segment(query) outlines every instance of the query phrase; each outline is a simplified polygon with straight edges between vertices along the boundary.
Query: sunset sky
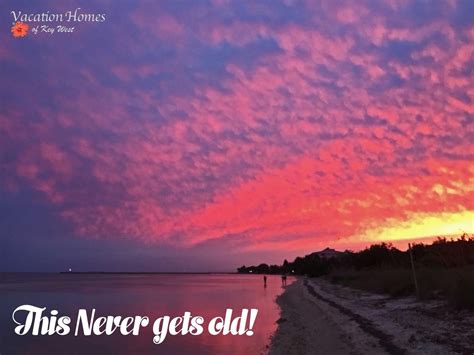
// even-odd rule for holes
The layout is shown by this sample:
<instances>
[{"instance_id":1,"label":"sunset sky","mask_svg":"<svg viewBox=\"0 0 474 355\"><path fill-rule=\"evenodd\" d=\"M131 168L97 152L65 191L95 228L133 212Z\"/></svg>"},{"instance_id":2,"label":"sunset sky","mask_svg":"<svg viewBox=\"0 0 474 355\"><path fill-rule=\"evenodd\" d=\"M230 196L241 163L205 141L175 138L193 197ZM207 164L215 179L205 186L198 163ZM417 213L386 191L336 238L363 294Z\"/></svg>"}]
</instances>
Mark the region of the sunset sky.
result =
<instances>
[{"instance_id":1,"label":"sunset sky","mask_svg":"<svg viewBox=\"0 0 474 355\"><path fill-rule=\"evenodd\" d=\"M474 233L474 129L474 1L274 1L121 1L27 1L5 1L1 3L0 41L0 270L141 270L178 271L231 270L238 265L263 262L276 263L331 246L337 249L359 249L377 241L391 241L404 249L408 240L430 241L434 236ZM14 39L10 31L14 19L10 12L64 12L78 8L87 13L105 13L106 22L76 24L75 33L38 34Z\"/></svg>"}]
</instances>

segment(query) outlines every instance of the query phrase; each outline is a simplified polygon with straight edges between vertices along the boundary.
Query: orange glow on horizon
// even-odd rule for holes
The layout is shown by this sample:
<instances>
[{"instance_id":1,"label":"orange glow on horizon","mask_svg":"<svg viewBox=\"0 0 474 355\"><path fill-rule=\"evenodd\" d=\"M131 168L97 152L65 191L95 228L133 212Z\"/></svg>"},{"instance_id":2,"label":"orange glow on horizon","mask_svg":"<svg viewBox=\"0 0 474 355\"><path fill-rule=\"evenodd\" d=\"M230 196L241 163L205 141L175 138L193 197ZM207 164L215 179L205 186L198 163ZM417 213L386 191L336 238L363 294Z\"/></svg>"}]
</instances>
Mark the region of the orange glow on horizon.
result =
<instances>
[{"instance_id":1,"label":"orange glow on horizon","mask_svg":"<svg viewBox=\"0 0 474 355\"><path fill-rule=\"evenodd\" d=\"M427 214L420 213L415 214L405 221L401 221L391 220L383 225L368 230L362 235L341 240L341 244L349 244L354 243L356 250L375 243L386 242L390 242L397 247L406 247L409 242L416 242L429 243L435 240L439 237L456 238L465 233L470 234L474 234L474 211L461 211L463 212L451 213Z\"/></svg>"}]
</instances>

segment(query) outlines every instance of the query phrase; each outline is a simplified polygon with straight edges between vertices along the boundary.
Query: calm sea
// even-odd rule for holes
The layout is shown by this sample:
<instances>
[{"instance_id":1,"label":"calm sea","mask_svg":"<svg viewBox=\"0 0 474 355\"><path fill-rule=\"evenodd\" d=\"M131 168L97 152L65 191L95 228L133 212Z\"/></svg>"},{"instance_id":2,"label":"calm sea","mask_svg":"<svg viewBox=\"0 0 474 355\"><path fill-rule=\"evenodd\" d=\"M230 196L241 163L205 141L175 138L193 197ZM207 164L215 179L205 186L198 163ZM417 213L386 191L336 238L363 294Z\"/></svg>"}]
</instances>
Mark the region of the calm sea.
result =
<instances>
[{"instance_id":1,"label":"calm sea","mask_svg":"<svg viewBox=\"0 0 474 355\"><path fill-rule=\"evenodd\" d=\"M0 355L21 354L226 354L260 354L266 352L270 337L275 330L280 311L274 300L283 291L279 276L268 276L267 288L263 287L262 275L229 275L225 274L195 275L137 274L133 275L107 274L100 275L86 274L0 274ZM224 315L227 307L239 312L243 308L257 308L259 312L253 330L254 336L210 336L206 330L200 336L184 335L168 336L162 344L158 345L153 344L152 324L142 329L139 336L124 335L77 337L73 336L76 315L79 308L91 309L95 307L97 316L115 315L128 316L141 315L150 317L150 322L163 315L180 316L186 311L202 316L206 319ZM14 308L24 304L29 304L58 310L60 315L68 315L72 318L73 326L70 334L66 336L19 336L14 333L14 324L11 317Z\"/></svg>"}]
</instances>

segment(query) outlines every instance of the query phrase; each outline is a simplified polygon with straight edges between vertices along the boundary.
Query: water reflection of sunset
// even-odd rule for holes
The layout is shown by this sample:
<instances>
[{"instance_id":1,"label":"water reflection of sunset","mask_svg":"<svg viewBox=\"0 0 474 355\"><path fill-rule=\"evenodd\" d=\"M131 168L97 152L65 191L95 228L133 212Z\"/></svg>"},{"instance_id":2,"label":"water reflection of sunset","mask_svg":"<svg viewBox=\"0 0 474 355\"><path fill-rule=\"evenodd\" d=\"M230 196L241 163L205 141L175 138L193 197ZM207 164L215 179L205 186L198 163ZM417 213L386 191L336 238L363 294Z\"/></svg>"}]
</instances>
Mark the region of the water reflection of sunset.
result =
<instances>
[{"instance_id":1,"label":"water reflection of sunset","mask_svg":"<svg viewBox=\"0 0 474 355\"><path fill-rule=\"evenodd\" d=\"M106 353L131 353L135 354L154 353L176 354L181 353L205 354L214 353L219 354L228 353L245 355L262 353L270 341L271 334L275 331L280 310L273 300L283 291L279 276L268 275L267 287L263 287L262 277L249 275L73 275L62 274L11 275L4 277L0 297L0 336L3 351L14 353L28 353L35 349L50 354L63 354L67 352L75 354L89 353L98 349ZM148 316L152 321L165 315L173 317L181 316L187 311L203 317L208 321L215 316L223 316L229 307L237 314L244 308L257 308L258 312L252 336L210 335L206 330L200 336L184 335L168 336L163 343L156 346L153 342L154 333L151 325L143 328L137 336L124 336L116 332L109 336L68 336L54 336L54 343L49 336L14 336L13 329L10 325L11 313L18 305L18 296L19 292L24 303L59 310L60 314L70 316L74 323L79 308L84 308L90 312L94 307L97 311L96 316ZM289 285L294 280L290 278Z\"/></svg>"}]
</instances>

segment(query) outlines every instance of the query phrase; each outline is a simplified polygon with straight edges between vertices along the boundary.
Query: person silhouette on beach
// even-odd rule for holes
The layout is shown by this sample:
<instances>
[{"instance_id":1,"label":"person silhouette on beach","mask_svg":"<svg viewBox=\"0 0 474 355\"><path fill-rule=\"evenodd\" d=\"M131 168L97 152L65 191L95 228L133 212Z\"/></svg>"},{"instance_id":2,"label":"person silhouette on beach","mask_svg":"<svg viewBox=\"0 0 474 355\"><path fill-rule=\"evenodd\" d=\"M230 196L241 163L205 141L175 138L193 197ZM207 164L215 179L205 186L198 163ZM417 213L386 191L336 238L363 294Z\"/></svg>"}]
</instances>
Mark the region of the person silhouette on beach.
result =
<instances>
[{"instance_id":1,"label":"person silhouette on beach","mask_svg":"<svg viewBox=\"0 0 474 355\"><path fill-rule=\"evenodd\" d=\"M265 275L263 278L264 284L264 288L268 287L267 286L267 278Z\"/></svg>"},{"instance_id":2,"label":"person silhouette on beach","mask_svg":"<svg viewBox=\"0 0 474 355\"><path fill-rule=\"evenodd\" d=\"M281 276L282 282L282 286L286 286L287 284L287 278L286 274L284 274Z\"/></svg>"}]
</instances>

